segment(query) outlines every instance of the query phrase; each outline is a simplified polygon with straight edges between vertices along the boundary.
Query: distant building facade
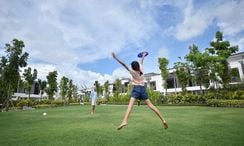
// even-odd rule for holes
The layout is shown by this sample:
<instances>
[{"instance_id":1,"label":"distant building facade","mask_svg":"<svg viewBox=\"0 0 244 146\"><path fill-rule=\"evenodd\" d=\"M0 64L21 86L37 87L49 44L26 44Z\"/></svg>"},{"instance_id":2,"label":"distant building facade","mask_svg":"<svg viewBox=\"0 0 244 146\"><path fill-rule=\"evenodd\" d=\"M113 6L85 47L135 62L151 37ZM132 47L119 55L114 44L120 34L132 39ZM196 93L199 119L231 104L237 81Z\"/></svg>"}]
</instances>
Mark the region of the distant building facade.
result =
<instances>
[{"instance_id":1,"label":"distant building facade","mask_svg":"<svg viewBox=\"0 0 244 146\"><path fill-rule=\"evenodd\" d=\"M41 98L41 95L38 82L36 81L34 81L34 82L31 89L30 93L30 97L29 98L29 94L28 90L22 87L19 86L19 84L17 90L12 96L12 100L28 99L28 98L32 100L42 100L40 99L46 96L44 95L43 94Z\"/></svg>"}]
</instances>

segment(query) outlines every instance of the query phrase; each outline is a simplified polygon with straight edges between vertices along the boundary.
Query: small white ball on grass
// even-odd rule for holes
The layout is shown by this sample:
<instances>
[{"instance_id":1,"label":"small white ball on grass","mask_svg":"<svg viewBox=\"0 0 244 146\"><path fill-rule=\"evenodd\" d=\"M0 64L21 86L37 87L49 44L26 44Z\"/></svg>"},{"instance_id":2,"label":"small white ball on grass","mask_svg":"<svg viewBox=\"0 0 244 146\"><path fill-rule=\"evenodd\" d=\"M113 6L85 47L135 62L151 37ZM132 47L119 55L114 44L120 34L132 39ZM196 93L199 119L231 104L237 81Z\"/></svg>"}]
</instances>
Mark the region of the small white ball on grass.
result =
<instances>
[{"instance_id":1,"label":"small white ball on grass","mask_svg":"<svg viewBox=\"0 0 244 146\"><path fill-rule=\"evenodd\" d=\"M48 114L44 112L43 115L46 116Z\"/></svg>"}]
</instances>

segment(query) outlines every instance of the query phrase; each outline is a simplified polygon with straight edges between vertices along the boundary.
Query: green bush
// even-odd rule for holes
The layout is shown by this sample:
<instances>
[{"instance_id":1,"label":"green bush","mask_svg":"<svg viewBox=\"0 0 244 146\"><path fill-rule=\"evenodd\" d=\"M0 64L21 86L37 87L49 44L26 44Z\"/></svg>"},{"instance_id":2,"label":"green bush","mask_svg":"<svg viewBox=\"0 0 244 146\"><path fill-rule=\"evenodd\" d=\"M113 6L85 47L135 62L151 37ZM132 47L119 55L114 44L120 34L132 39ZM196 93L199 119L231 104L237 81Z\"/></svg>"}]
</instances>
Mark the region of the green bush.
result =
<instances>
[{"instance_id":1,"label":"green bush","mask_svg":"<svg viewBox=\"0 0 244 146\"><path fill-rule=\"evenodd\" d=\"M118 101L121 102L128 102L130 98L130 94L126 94L128 93L119 95Z\"/></svg>"},{"instance_id":2,"label":"green bush","mask_svg":"<svg viewBox=\"0 0 244 146\"><path fill-rule=\"evenodd\" d=\"M232 94L232 99L244 99L244 91L238 90L236 91Z\"/></svg>"},{"instance_id":3,"label":"green bush","mask_svg":"<svg viewBox=\"0 0 244 146\"><path fill-rule=\"evenodd\" d=\"M213 92L207 92L204 94L204 98L207 99L215 99L215 96Z\"/></svg>"},{"instance_id":4,"label":"green bush","mask_svg":"<svg viewBox=\"0 0 244 146\"><path fill-rule=\"evenodd\" d=\"M19 100L17 103L17 106L20 107L26 106L30 107L34 104L33 103L30 99L21 99L23 100Z\"/></svg>"},{"instance_id":5,"label":"green bush","mask_svg":"<svg viewBox=\"0 0 244 146\"><path fill-rule=\"evenodd\" d=\"M106 104L108 100L106 99L108 98L98 98L98 104Z\"/></svg>"},{"instance_id":6,"label":"green bush","mask_svg":"<svg viewBox=\"0 0 244 146\"><path fill-rule=\"evenodd\" d=\"M52 103L57 106L61 106L65 105L65 101L61 100L57 100ZM66 104L67 104L67 103L66 102Z\"/></svg>"},{"instance_id":7,"label":"green bush","mask_svg":"<svg viewBox=\"0 0 244 146\"><path fill-rule=\"evenodd\" d=\"M41 99L40 104L51 104L52 101L50 100L42 100Z\"/></svg>"},{"instance_id":8,"label":"green bush","mask_svg":"<svg viewBox=\"0 0 244 146\"><path fill-rule=\"evenodd\" d=\"M212 100L208 100L207 103L209 106L220 107L242 107L243 109L244 105L244 100L224 100L210 99Z\"/></svg>"},{"instance_id":9,"label":"green bush","mask_svg":"<svg viewBox=\"0 0 244 146\"><path fill-rule=\"evenodd\" d=\"M147 89L148 96L151 101L155 104L159 104L158 103L160 104L162 100L161 99L163 95L159 92L158 91L154 91L149 89Z\"/></svg>"},{"instance_id":10,"label":"green bush","mask_svg":"<svg viewBox=\"0 0 244 146\"><path fill-rule=\"evenodd\" d=\"M47 108L51 106L48 104L39 104L35 105L32 107L40 109L43 108Z\"/></svg>"}]
</instances>

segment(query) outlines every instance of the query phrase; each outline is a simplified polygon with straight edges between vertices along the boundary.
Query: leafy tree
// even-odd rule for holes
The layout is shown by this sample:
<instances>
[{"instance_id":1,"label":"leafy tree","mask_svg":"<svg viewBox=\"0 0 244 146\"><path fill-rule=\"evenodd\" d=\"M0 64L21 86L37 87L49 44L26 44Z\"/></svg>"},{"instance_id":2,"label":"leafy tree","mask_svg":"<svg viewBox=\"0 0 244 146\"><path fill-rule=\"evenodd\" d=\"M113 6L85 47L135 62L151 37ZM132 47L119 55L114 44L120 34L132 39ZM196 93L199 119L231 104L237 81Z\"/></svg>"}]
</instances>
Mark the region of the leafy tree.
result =
<instances>
[{"instance_id":1,"label":"leafy tree","mask_svg":"<svg viewBox=\"0 0 244 146\"><path fill-rule=\"evenodd\" d=\"M47 84L46 93L48 94L48 98L52 100L53 100L53 97L57 91L58 87L57 86L57 71L52 71L54 72L49 72L48 76L47 77Z\"/></svg>"},{"instance_id":2,"label":"leafy tree","mask_svg":"<svg viewBox=\"0 0 244 146\"><path fill-rule=\"evenodd\" d=\"M166 58L158 58L159 68L161 72L161 76L165 81L163 85L163 87L164 87L166 91L165 95L167 95L168 84L167 81L169 74L167 67L167 66L169 62Z\"/></svg>"},{"instance_id":3,"label":"leafy tree","mask_svg":"<svg viewBox=\"0 0 244 146\"><path fill-rule=\"evenodd\" d=\"M1 96L3 100L6 100L6 104L7 108L6 108L8 111L8 104L9 98L13 93L15 89L16 91L18 84L19 79L20 81L20 73L19 75L20 68L27 66L28 53L22 51L25 46L23 41L15 39L13 39L12 44L7 44L5 45L6 55L1 57L0 70L0 78L1 84L0 82L1 88L1 92L0 98Z\"/></svg>"},{"instance_id":4,"label":"leafy tree","mask_svg":"<svg viewBox=\"0 0 244 146\"><path fill-rule=\"evenodd\" d=\"M29 68L25 69L23 75L25 79L25 86L28 91L28 100L30 98L30 94L31 92L32 86L37 77L37 71L38 70L34 69L32 74L32 70L31 67L27 67Z\"/></svg>"},{"instance_id":5,"label":"leafy tree","mask_svg":"<svg viewBox=\"0 0 244 146\"><path fill-rule=\"evenodd\" d=\"M74 89L73 80L69 80L68 86L68 90L67 94L68 98L68 104L71 102Z\"/></svg>"},{"instance_id":6,"label":"leafy tree","mask_svg":"<svg viewBox=\"0 0 244 146\"><path fill-rule=\"evenodd\" d=\"M97 81L95 81L95 83L97 95L99 97L102 92L103 89L102 88L99 82Z\"/></svg>"},{"instance_id":7,"label":"leafy tree","mask_svg":"<svg viewBox=\"0 0 244 146\"><path fill-rule=\"evenodd\" d=\"M239 50L238 47L239 46L230 46L230 45L229 41L224 41L223 38L223 33L218 31L217 33L216 31L216 40L209 43L211 47L210 47L206 49L213 57L211 64L211 72L212 72L211 76L214 80L214 81L218 83L222 83L224 88L230 81L230 73L228 65L227 59L231 54L235 53ZM218 77L214 77L214 75L216 76ZM221 79L218 79L219 78Z\"/></svg>"},{"instance_id":8,"label":"leafy tree","mask_svg":"<svg viewBox=\"0 0 244 146\"><path fill-rule=\"evenodd\" d=\"M117 100L119 99L119 93L121 93L121 80L117 79L115 81L115 89L114 93Z\"/></svg>"},{"instance_id":9,"label":"leafy tree","mask_svg":"<svg viewBox=\"0 0 244 146\"><path fill-rule=\"evenodd\" d=\"M127 87L127 94L130 94L132 90L132 86L133 87L131 83L129 83Z\"/></svg>"},{"instance_id":10,"label":"leafy tree","mask_svg":"<svg viewBox=\"0 0 244 146\"><path fill-rule=\"evenodd\" d=\"M43 81L40 79L38 79L38 82L41 95L41 100L42 98L42 96L44 93L47 83L45 80Z\"/></svg>"},{"instance_id":11,"label":"leafy tree","mask_svg":"<svg viewBox=\"0 0 244 146\"><path fill-rule=\"evenodd\" d=\"M109 86L109 81L107 80L104 84L105 97L108 98Z\"/></svg>"},{"instance_id":12,"label":"leafy tree","mask_svg":"<svg viewBox=\"0 0 244 146\"><path fill-rule=\"evenodd\" d=\"M191 69L193 73L193 77L194 79L200 87L201 94L202 92L203 94L202 88L203 84L206 88L209 86L209 77L208 79L209 65L210 61L209 60L209 54L207 52L201 53L198 48L194 43L193 45L189 47L190 52L189 53L189 54L185 56L186 60L188 61L190 65L190 69Z\"/></svg>"},{"instance_id":13,"label":"leafy tree","mask_svg":"<svg viewBox=\"0 0 244 146\"><path fill-rule=\"evenodd\" d=\"M67 77L63 76L60 81L59 87L60 91L60 95L61 95L63 101L66 101L66 98L69 88L68 82L69 84L69 79Z\"/></svg>"},{"instance_id":14,"label":"leafy tree","mask_svg":"<svg viewBox=\"0 0 244 146\"><path fill-rule=\"evenodd\" d=\"M3 99L4 101L5 99L8 95L7 90L7 86L6 88L4 77L3 79L4 67L5 67L7 63L7 59L3 56L2 58L1 56L0 69L0 103L3 103Z\"/></svg>"},{"instance_id":15,"label":"leafy tree","mask_svg":"<svg viewBox=\"0 0 244 146\"><path fill-rule=\"evenodd\" d=\"M75 101L79 100L78 99L78 89L77 85L73 85L73 95L72 96Z\"/></svg>"},{"instance_id":16,"label":"leafy tree","mask_svg":"<svg viewBox=\"0 0 244 146\"><path fill-rule=\"evenodd\" d=\"M188 84L189 79L191 78L190 73L189 67L187 63L177 62L176 62L174 66L174 67L176 70L176 74L178 78L181 85L182 91L184 94L187 91L186 88Z\"/></svg>"}]
</instances>

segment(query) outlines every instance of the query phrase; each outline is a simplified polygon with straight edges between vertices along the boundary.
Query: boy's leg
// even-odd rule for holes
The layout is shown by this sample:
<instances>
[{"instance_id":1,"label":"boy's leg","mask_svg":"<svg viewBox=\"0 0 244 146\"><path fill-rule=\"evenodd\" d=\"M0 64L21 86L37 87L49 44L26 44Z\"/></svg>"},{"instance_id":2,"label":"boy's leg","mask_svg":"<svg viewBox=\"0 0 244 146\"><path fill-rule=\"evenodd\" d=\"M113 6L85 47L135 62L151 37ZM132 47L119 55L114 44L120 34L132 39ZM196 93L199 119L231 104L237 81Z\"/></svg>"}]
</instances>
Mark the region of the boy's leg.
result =
<instances>
[{"instance_id":1,"label":"boy's leg","mask_svg":"<svg viewBox=\"0 0 244 146\"><path fill-rule=\"evenodd\" d=\"M91 104L92 108L91 114L94 114L95 112L95 103L96 105L95 100L92 100Z\"/></svg>"},{"instance_id":2,"label":"boy's leg","mask_svg":"<svg viewBox=\"0 0 244 146\"><path fill-rule=\"evenodd\" d=\"M92 108L92 112L95 113L95 105L93 105Z\"/></svg>"},{"instance_id":3,"label":"boy's leg","mask_svg":"<svg viewBox=\"0 0 244 146\"><path fill-rule=\"evenodd\" d=\"M123 127L127 125L128 119L130 114L133 107L133 105L136 99L132 97L132 99L131 97L126 111L122 122L118 128L118 130L122 129Z\"/></svg>"},{"instance_id":4,"label":"boy's leg","mask_svg":"<svg viewBox=\"0 0 244 146\"><path fill-rule=\"evenodd\" d=\"M168 124L167 123L157 108L153 105L149 99L145 100L145 101L149 107L151 109L155 112L162 122L164 126L165 130L166 129L168 128Z\"/></svg>"}]
</instances>

